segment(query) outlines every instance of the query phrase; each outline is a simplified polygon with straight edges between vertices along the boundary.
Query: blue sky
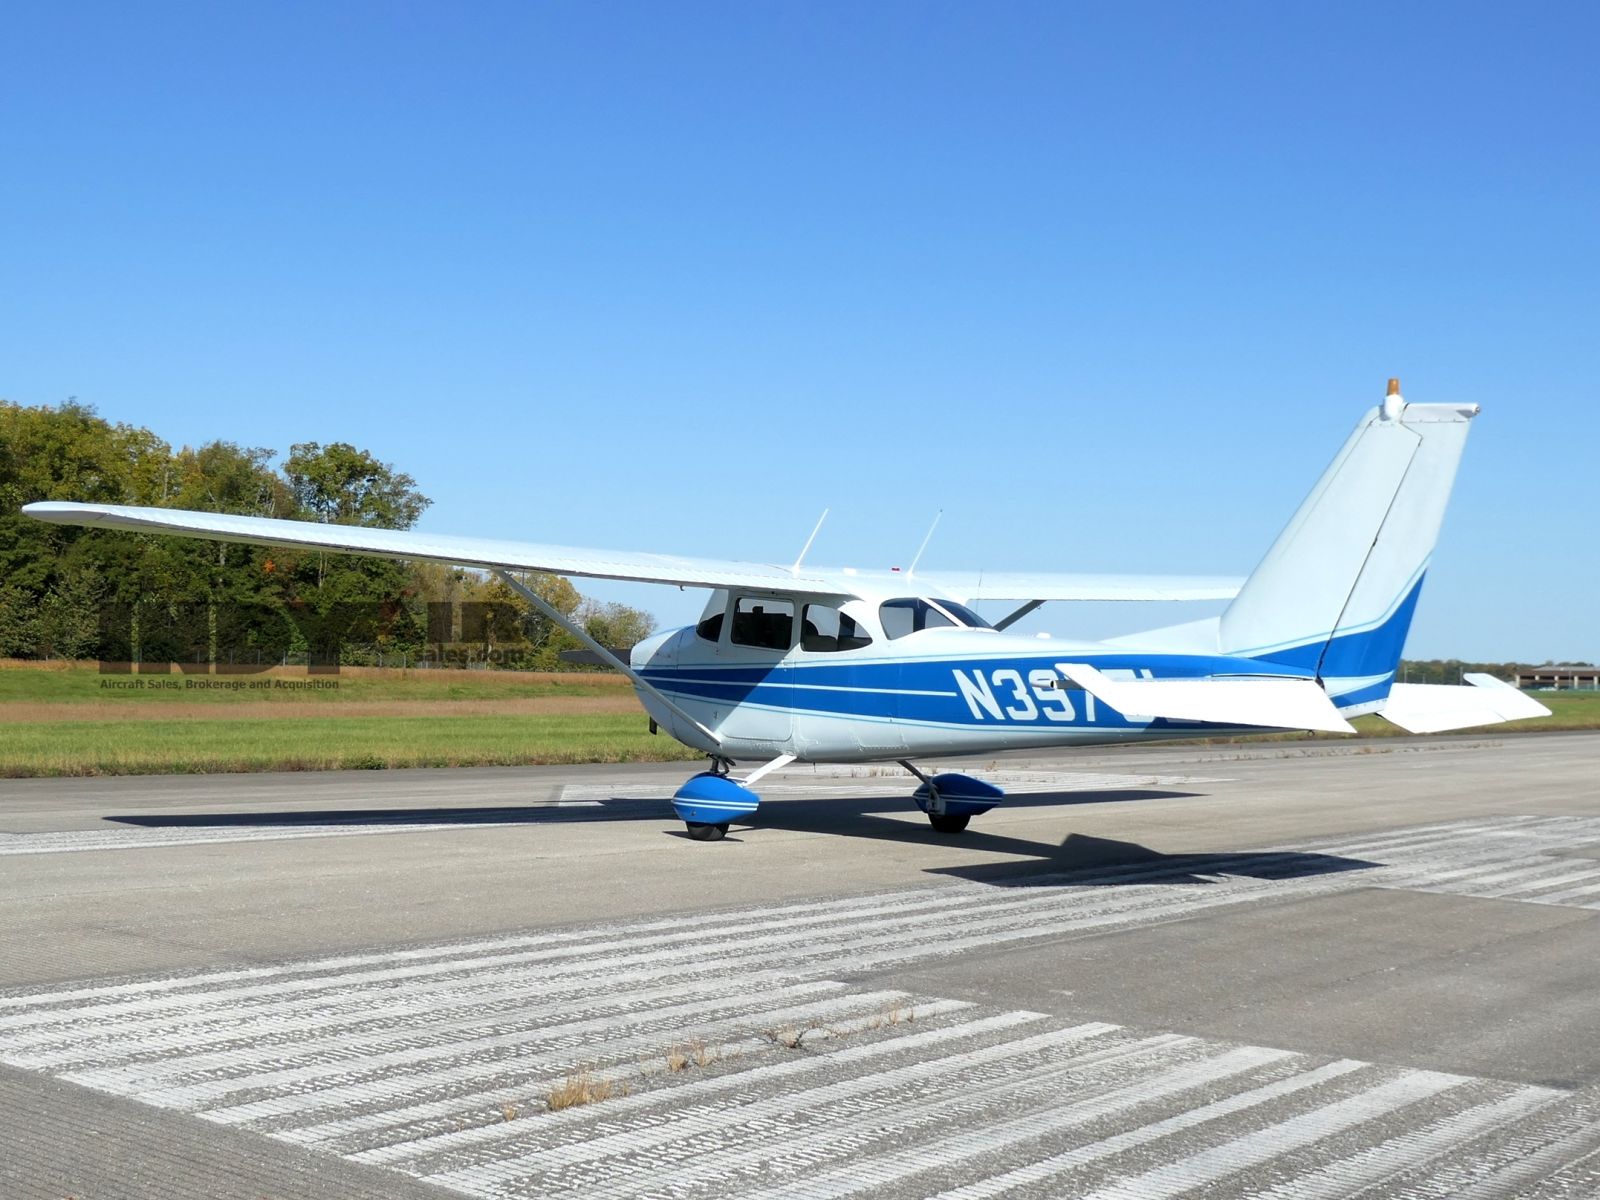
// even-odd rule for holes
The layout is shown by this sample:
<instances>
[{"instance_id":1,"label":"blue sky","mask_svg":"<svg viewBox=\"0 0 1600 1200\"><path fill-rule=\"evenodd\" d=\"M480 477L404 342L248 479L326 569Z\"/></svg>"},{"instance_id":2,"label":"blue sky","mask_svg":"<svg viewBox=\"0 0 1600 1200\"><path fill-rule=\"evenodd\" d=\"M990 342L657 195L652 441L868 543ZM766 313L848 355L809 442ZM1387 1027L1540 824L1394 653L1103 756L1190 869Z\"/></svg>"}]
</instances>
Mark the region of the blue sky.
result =
<instances>
[{"instance_id":1,"label":"blue sky","mask_svg":"<svg viewBox=\"0 0 1600 1200\"><path fill-rule=\"evenodd\" d=\"M936 509L946 513L923 564L948 568L1248 572L1389 374L1401 376L1408 399L1483 404L1407 652L1473 658L1600 659L1597 550L1600 344L1600 89L1592 59L1600 11L1585 4L532 4L83 5L10 5L0 95L0 397L28 404L76 398L179 443L351 440L414 474L435 502L422 527L568 543L789 561L825 506L833 510L811 558L868 567L908 561ZM1190 617L1173 609L1048 606L1030 626L1092 637ZM591 584L674 622L699 608L693 595Z\"/></svg>"}]
</instances>

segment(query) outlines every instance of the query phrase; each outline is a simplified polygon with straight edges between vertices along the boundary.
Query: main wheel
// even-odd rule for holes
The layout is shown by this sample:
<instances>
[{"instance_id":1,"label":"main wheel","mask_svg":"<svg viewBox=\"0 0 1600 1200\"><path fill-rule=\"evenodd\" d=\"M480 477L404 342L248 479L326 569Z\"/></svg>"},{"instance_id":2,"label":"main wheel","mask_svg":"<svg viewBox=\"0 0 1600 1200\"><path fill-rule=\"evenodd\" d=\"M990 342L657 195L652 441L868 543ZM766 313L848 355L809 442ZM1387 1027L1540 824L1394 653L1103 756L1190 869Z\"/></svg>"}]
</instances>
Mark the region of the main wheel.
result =
<instances>
[{"instance_id":1,"label":"main wheel","mask_svg":"<svg viewBox=\"0 0 1600 1200\"><path fill-rule=\"evenodd\" d=\"M970 814L929 814L929 820L934 830L941 833L950 834L960 833L967 828L970 818Z\"/></svg>"},{"instance_id":2,"label":"main wheel","mask_svg":"<svg viewBox=\"0 0 1600 1200\"><path fill-rule=\"evenodd\" d=\"M721 840L725 835L729 827L728 823L711 824L703 823L686 822L687 833L693 840L708 841Z\"/></svg>"}]
</instances>

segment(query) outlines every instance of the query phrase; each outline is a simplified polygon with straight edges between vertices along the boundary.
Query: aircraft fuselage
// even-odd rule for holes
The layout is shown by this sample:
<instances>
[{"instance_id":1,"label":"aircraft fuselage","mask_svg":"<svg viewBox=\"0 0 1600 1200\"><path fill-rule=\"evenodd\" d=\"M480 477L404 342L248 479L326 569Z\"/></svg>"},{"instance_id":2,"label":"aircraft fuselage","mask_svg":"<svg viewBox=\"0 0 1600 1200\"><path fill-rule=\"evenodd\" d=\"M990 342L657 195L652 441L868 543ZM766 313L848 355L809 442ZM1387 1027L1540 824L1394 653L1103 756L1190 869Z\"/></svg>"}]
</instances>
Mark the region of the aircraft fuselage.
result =
<instances>
[{"instance_id":1,"label":"aircraft fuselage","mask_svg":"<svg viewBox=\"0 0 1600 1200\"><path fill-rule=\"evenodd\" d=\"M787 753L807 762L847 763L1191 736L1238 728L1153 718L1120 712L1068 680L1061 664L1086 661L1112 678L1309 677L1306 672L1229 656L1133 653L1118 647L1015 636L982 629L931 629L846 652L808 653L797 645L781 653L710 643L689 626L644 642L634 651L634 668L723 740L719 747L641 690L639 698L661 728L691 747L736 760L767 760Z\"/></svg>"}]
</instances>

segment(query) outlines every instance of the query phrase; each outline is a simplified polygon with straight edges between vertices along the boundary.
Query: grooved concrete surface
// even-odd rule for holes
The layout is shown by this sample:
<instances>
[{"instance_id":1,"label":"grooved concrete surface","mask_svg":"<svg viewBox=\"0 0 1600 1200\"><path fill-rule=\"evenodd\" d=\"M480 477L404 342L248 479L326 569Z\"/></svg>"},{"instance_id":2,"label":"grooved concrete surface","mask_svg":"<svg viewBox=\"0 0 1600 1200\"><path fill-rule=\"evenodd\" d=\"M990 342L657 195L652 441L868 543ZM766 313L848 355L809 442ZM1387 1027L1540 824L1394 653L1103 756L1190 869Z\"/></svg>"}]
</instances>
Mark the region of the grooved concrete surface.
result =
<instances>
[{"instance_id":1,"label":"grooved concrete surface","mask_svg":"<svg viewBox=\"0 0 1600 1200\"><path fill-rule=\"evenodd\" d=\"M7 1197L658 1196L1535 1197L1600 1196L1600 736L1549 736L1207 749L1178 747L966 764L1013 794L963 838L933 835L893 774L792 771L768 781L758 824L712 846L683 839L664 804L682 766L28 782L0 784L0 1194ZM611 1092L598 1102L548 1112L548 1099L566 1085Z\"/></svg>"}]
</instances>

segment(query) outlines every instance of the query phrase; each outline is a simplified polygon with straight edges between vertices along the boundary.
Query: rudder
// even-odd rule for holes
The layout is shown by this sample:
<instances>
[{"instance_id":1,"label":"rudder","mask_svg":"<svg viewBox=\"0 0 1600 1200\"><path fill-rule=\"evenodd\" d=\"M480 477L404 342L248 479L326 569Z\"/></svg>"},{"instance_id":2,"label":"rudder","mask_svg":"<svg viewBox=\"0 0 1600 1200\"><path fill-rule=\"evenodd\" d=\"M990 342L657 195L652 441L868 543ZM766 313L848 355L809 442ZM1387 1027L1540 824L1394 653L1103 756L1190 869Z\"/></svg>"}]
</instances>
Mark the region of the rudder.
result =
<instances>
[{"instance_id":1,"label":"rudder","mask_svg":"<svg viewBox=\"0 0 1600 1200\"><path fill-rule=\"evenodd\" d=\"M1219 621L1220 648L1226 653L1313 670L1341 709L1377 707L1388 694L1452 488L1470 421L1479 411L1477 406L1406 404L1392 381L1388 398L1366 414Z\"/></svg>"}]
</instances>

